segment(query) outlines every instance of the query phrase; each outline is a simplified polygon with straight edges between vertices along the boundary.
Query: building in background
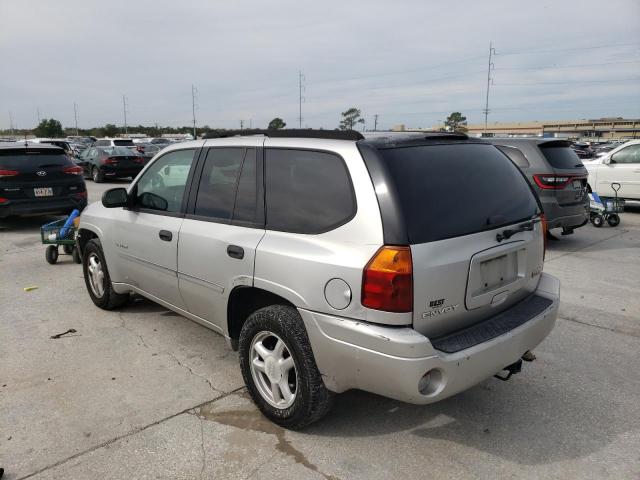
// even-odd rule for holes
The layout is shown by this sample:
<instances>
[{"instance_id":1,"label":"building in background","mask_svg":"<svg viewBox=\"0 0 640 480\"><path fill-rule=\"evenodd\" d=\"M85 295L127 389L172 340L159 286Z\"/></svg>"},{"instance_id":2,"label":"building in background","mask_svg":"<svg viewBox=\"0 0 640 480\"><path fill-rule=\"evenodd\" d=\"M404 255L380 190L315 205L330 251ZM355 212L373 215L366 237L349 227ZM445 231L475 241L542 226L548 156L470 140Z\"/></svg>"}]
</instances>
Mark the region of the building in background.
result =
<instances>
[{"instance_id":1,"label":"building in background","mask_svg":"<svg viewBox=\"0 0 640 480\"><path fill-rule=\"evenodd\" d=\"M640 138L640 119L625 119L617 116L616 118L606 118L582 120L565 120L518 122L492 122L487 125L486 134L484 124L471 124L467 126L469 136L535 136L602 140L636 138ZM439 128L443 125L439 125L435 128Z\"/></svg>"}]
</instances>

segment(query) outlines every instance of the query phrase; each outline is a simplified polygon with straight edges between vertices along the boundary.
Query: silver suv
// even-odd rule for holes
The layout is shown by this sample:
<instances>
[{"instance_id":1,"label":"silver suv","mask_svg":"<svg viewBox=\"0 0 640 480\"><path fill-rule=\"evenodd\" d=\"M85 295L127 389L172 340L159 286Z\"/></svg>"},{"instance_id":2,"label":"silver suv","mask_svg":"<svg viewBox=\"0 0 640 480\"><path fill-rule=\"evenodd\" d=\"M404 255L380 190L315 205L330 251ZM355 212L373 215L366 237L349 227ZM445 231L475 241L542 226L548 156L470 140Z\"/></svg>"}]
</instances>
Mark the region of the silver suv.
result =
<instances>
[{"instance_id":1,"label":"silver suv","mask_svg":"<svg viewBox=\"0 0 640 480\"><path fill-rule=\"evenodd\" d=\"M430 134L365 140L357 132L319 131L267 131L262 135L236 136L183 143L168 147L149 163L127 190L118 187L104 193L101 204L91 204L82 214L78 239L88 293L99 308L112 309L126 302L130 293L137 293L224 335L231 347L239 351L240 367L247 387L259 409L273 421L288 428L300 428L323 417L330 408L334 394L356 388L415 404L428 404L456 394L506 369L505 377L520 370L522 356L540 343L554 327L559 303L559 281L543 272L545 228L539 202L521 172L495 146L462 135Z\"/></svg>"}]
</instances>

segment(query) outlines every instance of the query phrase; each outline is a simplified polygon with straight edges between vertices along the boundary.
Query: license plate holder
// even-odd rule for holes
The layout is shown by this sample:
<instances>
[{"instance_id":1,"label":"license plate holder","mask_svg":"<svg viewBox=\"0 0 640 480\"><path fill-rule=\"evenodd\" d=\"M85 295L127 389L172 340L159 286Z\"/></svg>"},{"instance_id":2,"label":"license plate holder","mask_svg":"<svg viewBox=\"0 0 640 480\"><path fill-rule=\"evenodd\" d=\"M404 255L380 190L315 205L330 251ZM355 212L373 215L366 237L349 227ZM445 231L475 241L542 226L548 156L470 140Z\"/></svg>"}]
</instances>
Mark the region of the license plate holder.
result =
<instances>
[{"instance_id":1,"label":"license plate holder","mask_svg":"<svg viewBox=\"0 0 640 480\"><path fill-rule=\"evenodd\" d=\"M34 188L34 193L35 197L44 197L53 196L53 188L49 187L42 187L38 188Z\"/></svg>"}]
</instances>

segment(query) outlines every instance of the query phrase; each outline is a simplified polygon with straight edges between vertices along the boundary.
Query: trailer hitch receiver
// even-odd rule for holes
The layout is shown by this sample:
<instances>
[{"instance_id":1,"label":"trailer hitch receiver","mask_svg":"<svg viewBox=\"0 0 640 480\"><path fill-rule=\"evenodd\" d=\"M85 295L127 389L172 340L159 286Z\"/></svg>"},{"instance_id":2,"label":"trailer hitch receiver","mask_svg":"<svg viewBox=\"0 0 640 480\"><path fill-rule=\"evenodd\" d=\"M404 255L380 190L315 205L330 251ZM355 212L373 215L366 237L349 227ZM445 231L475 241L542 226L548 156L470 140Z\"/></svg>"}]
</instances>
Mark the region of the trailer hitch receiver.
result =
<instances>
[{"instance_id":1,"label":"trailer hitch receiver","mask_svg":"<svg viewBox=\"0 0 640 480\"><path fill-rule=\"evenodd\" d=\"M494 375L494 377L502 381L508 381L511 377L513 375L521 372L522 368L522 359L519 359L518 361L504 368L503 371L507 371L507 374L503 376L499 374Z\"/></svg>"}]
</instances>

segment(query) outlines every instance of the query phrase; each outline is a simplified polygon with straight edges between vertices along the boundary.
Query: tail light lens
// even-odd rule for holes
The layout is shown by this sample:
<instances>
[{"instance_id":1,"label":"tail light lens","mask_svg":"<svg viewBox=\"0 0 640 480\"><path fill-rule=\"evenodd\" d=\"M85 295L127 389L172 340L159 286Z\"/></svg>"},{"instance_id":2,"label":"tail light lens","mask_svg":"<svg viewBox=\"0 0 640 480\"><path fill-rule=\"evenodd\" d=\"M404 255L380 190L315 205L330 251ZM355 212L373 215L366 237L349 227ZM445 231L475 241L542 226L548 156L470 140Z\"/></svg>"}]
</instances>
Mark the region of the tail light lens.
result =
<instances>
[{"instance_id":1,"label":"tail light lens","mask_svg":"<svg viewBox=\"0 0 640 480\"><path fill-rule=\"evenodd\" d=\"M412 260L410 248L405 246L382 246L364 268L362 288L362 306L372 309L398 313L411 312L413 308L413 289Z\"/></svg>"},{"instance_id":2,"label":"tail light lens","mask_svg":"<svg viewBox=\"0 0 640 480\"><path fill-rule=\"evenodd\" d=\"M546 218L543 212L540 217L541 221L542 228L543 242L543 261L546 256L547 242L547 232L548 228Z\"/></svg>"},{"instance_id":3,"label":"tail light lens","mask_svg":"<svg viewBox=\"0 0 640 480\"><path fill-rule=\"evenodd\" d=\"M0 197L0 204L3 204L9 201L7 198Z\"/></svg>"},{"instance_id":4,"label":"tail light lens","mask_svg":"<svg viewBox=\"0 0 640 480\"><path fill-rule=\"evenodd\" d=\"M542 189L562 189L572 180L571 176L563 175L565 176L550 174L537 174L533 177L536 184Z\"/></svg>"},{"instance_id":5,"label":"tail light lens","mask_svg":"<svg viewBox=\"0 0 640 480\"><path fill-rule=\"evenodd\" d=\"M114 158L108 157L103 160L102 163L106 165L114 165L118 163L118 160Z\"/></svg>"},{"instance_id":6,"label":"tail light lens","mask_svg":"<svg viewBox=\"0 0 640 480\"><path fill-rule=\"evenodd\" d=\"M144 157L136 157L135 159L134 157L134 162L140 164L144 164L145 160Z\"/></svg>"},{"instance_id":7,"label":"tail light lens","mask_svg":"<svg viewBox=\"0 0 640 480\"><path fill-rule=\"evenodd\" d=\"M63 172L67 174L76 175L80 175L84 172L83 171L82 167L77 166L73 166L71 167L67 167L63 169Z\"/></svg>"},{"instance_id":8,"label":"tail light lens","mask_svg":"<svg viewBox=\"0 0 640 480\"><path fill-rule=\"evenodd\" d=\"M14 170L12 170L0 169L0 178L16 176L19 175L19 172Z\"/></svg>"}]
</instances>

